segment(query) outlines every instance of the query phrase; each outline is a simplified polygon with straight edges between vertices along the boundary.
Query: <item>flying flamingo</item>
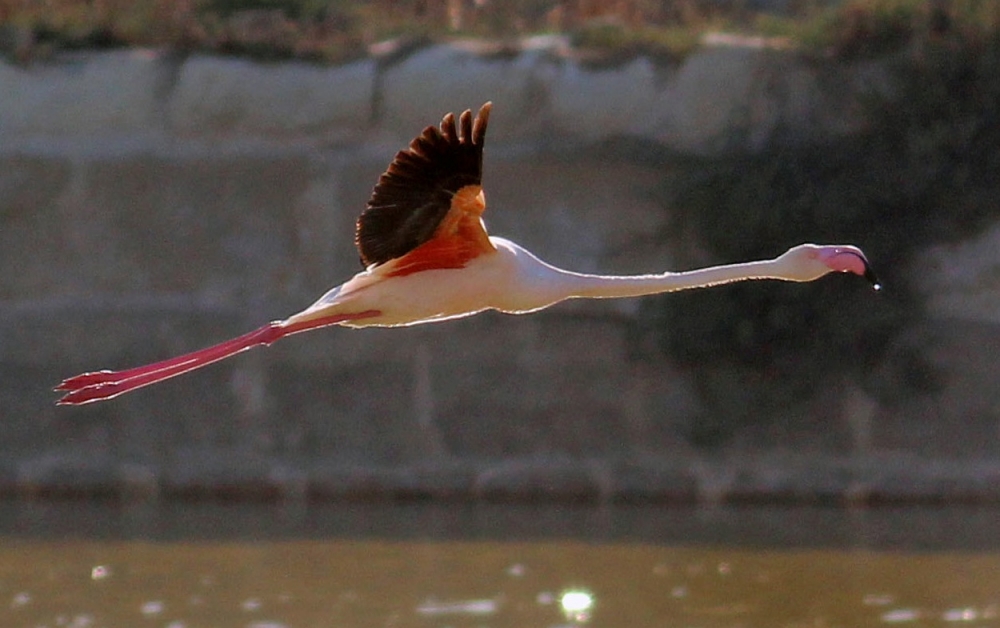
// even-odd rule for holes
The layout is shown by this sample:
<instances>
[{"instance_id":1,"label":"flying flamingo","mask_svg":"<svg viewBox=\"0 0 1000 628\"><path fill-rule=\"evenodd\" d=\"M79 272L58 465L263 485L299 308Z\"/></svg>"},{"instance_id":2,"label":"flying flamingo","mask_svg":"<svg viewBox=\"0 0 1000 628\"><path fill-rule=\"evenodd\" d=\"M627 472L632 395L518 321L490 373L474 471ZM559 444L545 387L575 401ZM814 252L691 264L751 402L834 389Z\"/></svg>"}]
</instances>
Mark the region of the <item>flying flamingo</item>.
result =
<instances>
[{"instance_id":1,"label":"flying flamingo","mask_svg":"<svg viewBox=\"0 0 1000 628\"><path fill-rule=\"evenodd\" d=\"M58 404L77 405L103 400L197 369L258 345L268 345L285 336L332 325L355 327L377 326L392 327L442 321L467 316L491 309L513 314L531 313L570 298L610 298L633 297L754 279L808 282L832 272L849 272L865 277L878 289L877 280L862 250L850 245L798 245L774 259L711 267L683 272L629 276L606 276L571 272L547 264L514 242L487 234L481 217L486 205L481 183L483 145L491 108L488 101L474 118L468 109L456 120L452 113L445 115L438 129L430 125L406 149L399 152L376 184L369 202L357 221L355 240L365 270L331 290L305 310L228 341L178 357L126 370L89 372L65 380L55 388L66 392Z\"/></svg>"}]
</instances>

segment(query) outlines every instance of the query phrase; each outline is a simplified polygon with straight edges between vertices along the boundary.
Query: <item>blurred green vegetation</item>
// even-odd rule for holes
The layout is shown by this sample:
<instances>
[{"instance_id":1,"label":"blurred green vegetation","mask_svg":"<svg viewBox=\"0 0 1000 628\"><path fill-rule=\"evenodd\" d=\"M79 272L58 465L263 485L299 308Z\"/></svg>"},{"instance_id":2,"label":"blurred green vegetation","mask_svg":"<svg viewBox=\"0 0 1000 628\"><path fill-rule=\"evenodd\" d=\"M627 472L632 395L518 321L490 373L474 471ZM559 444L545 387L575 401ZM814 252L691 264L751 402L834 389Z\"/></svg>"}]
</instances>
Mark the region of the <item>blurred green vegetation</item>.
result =
<instances>
[{"instance_id":1,"label":"blurred green vegetation","mask_svg":"<svg viewBox=\"0 0 1000 628\"><path fill-rule=\"evenodd\" d=\"M948 33L961 32L963 37L980 39L990 36L1000 28L1000 4L992 0L845 0L799 15L761 13L754 17L754 28L762 35L787 38L803 51L841 59L868 57L889 53L913 42L942 36Z\"/></svg>"},{"instance_id":2,"label":"blurred green vegetation","mask_svg":"<svg viewBox=\"0 0 1000 628\"><path fill-rule=\"evenodd\" d=\"M767 2L740 0L620 0L612 3L587 0L153 0L0 0L0 49L16 60L27 61L61 49L132 46L150 46L240 54L266 59L299 58L332 63L367 54L369 45L388 38L405 37L430 41L467 36L507 40L538 33L565 33L578 50L615 56L635 53L676 60L694 48L707 31L722 31L773 37L787 45L823 55L850 56L878 54L904 44L919 35L949 26L986 33L995 31L1000 18L996 0L793 0L772 3L779 8L766 11Z\"/></svg>"},{"instance_id":3,"label":"blurred green vegetation","mask_svg":"<svg viewBox=\"0 0 1000 628\"><path fill-rule=\"evenodd\" d=\"M775 146L760 153L723 158L681 160L663 183L658 196L674 218L670 234L682 252L688 246L690 265L770 257L799 242L821 237L828 243L857 243L867 252L885 287L882 294L873 294L851 276L835 276L813 284L743 284L673 295L644 302L643 332L654 336L660 349L694 370L703 398L713 400L712 420L696 428L691 439L706 446L723 444L742 426L789 415L810 402L823 381L852 381L885 405L935 389L938 377L903 336L922 315L916 287L904 273L908 260L927 246L968 236L998 216L1000 193L1000 36L954 29L921 40L891 62L892 90L868 101L867 126L862 133L823 145ZM888 363L897 364L895 373L885 371Z\"/></svg>"}]
</instances>

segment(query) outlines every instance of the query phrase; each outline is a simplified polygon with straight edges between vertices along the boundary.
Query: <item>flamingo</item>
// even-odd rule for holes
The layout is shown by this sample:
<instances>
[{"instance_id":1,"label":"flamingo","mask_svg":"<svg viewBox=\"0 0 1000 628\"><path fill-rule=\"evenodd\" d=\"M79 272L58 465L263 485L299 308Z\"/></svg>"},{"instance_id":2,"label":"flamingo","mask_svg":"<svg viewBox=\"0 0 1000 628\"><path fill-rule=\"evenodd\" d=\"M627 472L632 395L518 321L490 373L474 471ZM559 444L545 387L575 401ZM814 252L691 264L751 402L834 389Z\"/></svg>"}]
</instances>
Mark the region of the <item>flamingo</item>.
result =
<instances>
[{"instance_id":1,"label":"flamingo","mask_svg":"<svg viewBox=\"0 0 1000 628\"><path fill-rule=\"evenodd\" d=\"M877 290L878 281L864 253L857 246L801 244L772 259L724 265L682 272L625 276L585 274L556 268L510 240L488 235L481 217L486 206L481 182L483 146L492 103L486 102L475 117L466 109L457 120L451 112L443 117L439 127L429 126L394 158L380 178L356 224L355 241L364 270L328 292L304 310L285 319L274 321L239 337L185 355L126 370L88 372L64 380L55 389L66 393L56 402L61 405L79 405L104 400L192 371L259 345L268 345L288 335L335 325L356 328L372 326L397 327L450 320L490 310L513 314L533 313L568 299L634 297L755 279L809 282L833 272L848 272L867 278Z\"/></svg>"}]
</instances>

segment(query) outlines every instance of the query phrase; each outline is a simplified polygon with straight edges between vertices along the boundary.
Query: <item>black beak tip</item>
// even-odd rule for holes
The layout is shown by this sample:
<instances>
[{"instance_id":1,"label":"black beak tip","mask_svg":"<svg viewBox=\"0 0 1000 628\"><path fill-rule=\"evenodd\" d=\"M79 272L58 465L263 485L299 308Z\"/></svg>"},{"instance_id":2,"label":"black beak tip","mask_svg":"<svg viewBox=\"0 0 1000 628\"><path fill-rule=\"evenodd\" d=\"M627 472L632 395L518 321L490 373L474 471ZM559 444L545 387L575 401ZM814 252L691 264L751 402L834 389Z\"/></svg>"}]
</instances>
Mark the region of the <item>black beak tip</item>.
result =
<instances>
[{"instance_id":1,"label":"black beak tip","mask_svg":"<svg viewBox=\"0 0 1000 628\"><path fill-rule=\"evenodd\" d=\"M882 289L882 285L872 268L866 262L865 269L864 278L870 283L875 291L879 291Z\"/></svg>"}]
</instances>

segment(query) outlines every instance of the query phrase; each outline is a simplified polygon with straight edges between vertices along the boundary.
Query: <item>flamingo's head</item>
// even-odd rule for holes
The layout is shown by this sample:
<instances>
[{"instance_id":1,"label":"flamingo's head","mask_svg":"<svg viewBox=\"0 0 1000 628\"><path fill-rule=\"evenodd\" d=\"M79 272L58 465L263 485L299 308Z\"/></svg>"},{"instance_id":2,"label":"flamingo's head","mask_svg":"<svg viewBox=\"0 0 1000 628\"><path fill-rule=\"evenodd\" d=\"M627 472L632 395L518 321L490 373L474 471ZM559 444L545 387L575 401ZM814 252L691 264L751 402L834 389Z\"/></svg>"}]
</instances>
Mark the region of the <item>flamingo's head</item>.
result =
<instances>
[{"instance_id":1,"label":"flamingo's head","mask_svg":"<svg viewBox=\"0 0 1000 628\"><path fill-rule=\"evenodd\" d=\"M779 258L794 274L796 278L802 281L811 281L832 272L848 272L863 277L870 282L875 290L881 290L881 285L865 255L859 248L851 245L826 245L802 244L791 249Z\"/></svg>"}]
</instances>

